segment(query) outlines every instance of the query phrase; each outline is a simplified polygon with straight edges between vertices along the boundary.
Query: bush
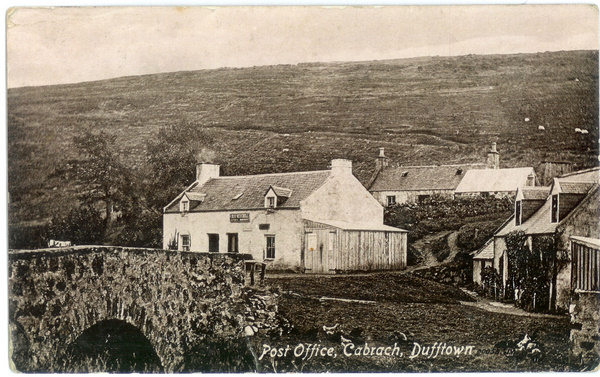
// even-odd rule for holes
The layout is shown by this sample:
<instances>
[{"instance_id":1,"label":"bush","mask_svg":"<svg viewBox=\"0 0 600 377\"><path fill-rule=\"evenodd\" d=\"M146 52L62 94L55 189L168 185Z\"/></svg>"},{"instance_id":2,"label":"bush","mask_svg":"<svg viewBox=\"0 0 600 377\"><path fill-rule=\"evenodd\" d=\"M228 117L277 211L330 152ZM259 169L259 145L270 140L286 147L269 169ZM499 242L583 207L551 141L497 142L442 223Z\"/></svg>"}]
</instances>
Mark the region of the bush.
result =
<instances>
[{"instance_id":1,"label":"bush","mask_svg":"<svg viewBox=\"0 0 600 377\"><path fill-rule=\"evenodd\" d=\"M62 216L58 215L53 218L48 226L47 233L47 239L53 239L65 241L70 241L74 244L97 244L102 243L105 229L105 223L99 211L92 207L82 206L82 207L71 210L67 216Z\"/></svg>"},{"instance_id":2,"label":"bush","mask_svg":"<svg viewBox=\"0 0 600 377\"><path fill-rule=\"evenodd\" d=\"M481 272L481 287L485 296L497 299L502 297L503 289L503 285L502 278L498 272L492 267L485 267Z\"/></svg>"},{"instance_id":3,"label":"bush","mask_svg":"<svg viewBox=\"0 0 600 377\"><path fill-rule=\"evenodd\" d=\"M47 231L47 227L43 225L33 226L29 226L9 225L8 232L8 245L9 249L34 249L47 247L48 242Z\"/></svg>"},{"instance_id":4,"label":"bush","mask_svg":"<svg viewBox=\"0 0 600 377\"><path fill-rule=\"evenodd\" d=\"M436 197L431 197L420 203L413 203L399 204L385 209L384 216L384 224L409 230L409 242L420 239L427 234L447 230L459 230L463 225L472 222L474 218L480 221L504 219L508 218L513 210L512 200L508 198L478 197L468 198L448 199Z\"/></svg>"}]
</instances>

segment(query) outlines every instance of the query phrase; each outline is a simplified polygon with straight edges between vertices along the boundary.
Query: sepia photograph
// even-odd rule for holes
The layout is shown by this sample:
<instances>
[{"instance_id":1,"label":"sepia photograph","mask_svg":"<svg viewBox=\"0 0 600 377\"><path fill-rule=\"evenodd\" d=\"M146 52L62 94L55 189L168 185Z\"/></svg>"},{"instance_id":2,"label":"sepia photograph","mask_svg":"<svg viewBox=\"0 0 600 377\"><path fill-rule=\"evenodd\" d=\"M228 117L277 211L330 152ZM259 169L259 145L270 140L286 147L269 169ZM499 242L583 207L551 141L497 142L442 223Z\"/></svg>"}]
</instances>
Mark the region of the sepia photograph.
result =
<instances>
[{"instance_id":1,"label":"sepia photograph","mask_svg":"<svg viewBox=\"0 0 600 377\"><path fill-rule=\"evenodd\" d=\"M7 367L14 373L226 373L587 372L600 370L599 11L594 4L548 4L542 5L224 6L109 6L14 7L6 10L7 324Z\"/></svg>"}]
</instances>

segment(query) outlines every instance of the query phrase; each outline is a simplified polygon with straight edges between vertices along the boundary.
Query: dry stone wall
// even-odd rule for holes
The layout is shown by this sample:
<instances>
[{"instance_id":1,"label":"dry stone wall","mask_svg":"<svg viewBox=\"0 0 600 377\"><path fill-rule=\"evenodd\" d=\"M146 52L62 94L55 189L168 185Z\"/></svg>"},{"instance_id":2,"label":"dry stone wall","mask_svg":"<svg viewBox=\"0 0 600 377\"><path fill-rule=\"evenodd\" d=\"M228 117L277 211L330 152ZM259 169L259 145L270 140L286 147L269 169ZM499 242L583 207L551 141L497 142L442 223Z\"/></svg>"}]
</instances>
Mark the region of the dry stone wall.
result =
<instances>
[{"instance_id":1,"label":"dry stone wall","mask_svg":"<svg viewBox=\"0 0 600 377\"><path fill-rule=\"evenodd\" d=\"M61 370L60 361L67 357L66 350L86 329L103 320L118 319L135 326L149 340L167 372L182 370L186 350L208 340L243 337L245 327L250 326L265 332L276 326L276 297L268 291L257 292L245 284L244 260L251 257L247 255L189 253L161 250L112 247L76 247L67 249L47 249L43 251L9 251L9 318L11 335L12 361L17 370L25 372L52 372Z\"/></svg>"},{"instance_id":2,"label":"dry stone wall","mask_svg":"<svg viewBox=\"0 0 600 377\"><path fill-rule=\"evenodd\" d=\"M598 310L600 307L600 293L588 292L574 293L573 303L571 303L570 312L572 326L570 334L570 338L572 343L572 355L575 363L579 364L589 370L597 369L600 361L600 314Z\"/></svg>"}]
</instances>

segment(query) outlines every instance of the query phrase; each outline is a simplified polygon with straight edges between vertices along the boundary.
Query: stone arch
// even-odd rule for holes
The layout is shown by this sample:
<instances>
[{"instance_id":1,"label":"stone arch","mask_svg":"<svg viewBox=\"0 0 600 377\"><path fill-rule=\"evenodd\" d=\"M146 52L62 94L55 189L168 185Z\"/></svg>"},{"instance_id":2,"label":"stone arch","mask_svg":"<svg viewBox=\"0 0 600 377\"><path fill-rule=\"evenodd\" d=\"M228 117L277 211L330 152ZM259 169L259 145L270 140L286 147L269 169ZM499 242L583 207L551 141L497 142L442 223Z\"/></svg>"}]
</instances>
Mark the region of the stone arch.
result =
<instances>
[{"instance_id":1,"label":"stone arch","mask_svg":"<svg viewBox=\"0 0 600 377\"><path fill-rule=\"evenodd\" d=\"M72 297L71 304L73 308L84 309L74 311L75 316L71 318L67 326L69 330L62 344L57 345L56 354L59 364L63 364L64 360L69 357L66 346L73 344L88 330L103 323L118 322L125 323L135 328L148 341L158 358L161 370L170 371L173 367L173 355L178 355L180 350L176 349L172 344L165 340L164 333L160 331L160 322L162 318L147 313L144 305L125 292L113 292L107 294L99 300L86 301L83 296ZM105 289L106 280L99 280L97 288L101 291ZM61 334L63 327L58 325L54 330Z\"/></svg>"},{"instance_id":2,"label":"stone arch","mask_svg":"<svg viewBox=\"0 0 600 377\"><path fill-rule=\"evenodd\" d=\"M88 246L61 250L9 251L9 321L14 348L11 356L22 361L21 365L14 364L14 369L23 372L61 372L59 361L67 357L67 347L78 339L88 329L104 321L122 321L134 327L148 340L159 359L164 371L170 373L186 370L195 361L190 358L203 357L209 361L235 353L212 354L205 349L224 349L229 339L243 338L245 324L274 321L264 309L262 314L255 311L261 308L252 306L253 313L245 313L249 298L243 289L245 283L244 266L246 256L242 254L233 256L112 247Z\"/></svg>"},{"instance_id":3,"label":"stone arch","mask_svg":"<svg viewBox=\"0 0 600 377\"><path fill-rule=\"evenodd\" d=\"M163 367L159 357L149 339L135 326L125 321L118 319L106 319L98 322L84 330L66 349L64 364L65 371L86 372L92 372L96 371L125 373L130 372L163 372Z\"/></svg>"}]
</instances>

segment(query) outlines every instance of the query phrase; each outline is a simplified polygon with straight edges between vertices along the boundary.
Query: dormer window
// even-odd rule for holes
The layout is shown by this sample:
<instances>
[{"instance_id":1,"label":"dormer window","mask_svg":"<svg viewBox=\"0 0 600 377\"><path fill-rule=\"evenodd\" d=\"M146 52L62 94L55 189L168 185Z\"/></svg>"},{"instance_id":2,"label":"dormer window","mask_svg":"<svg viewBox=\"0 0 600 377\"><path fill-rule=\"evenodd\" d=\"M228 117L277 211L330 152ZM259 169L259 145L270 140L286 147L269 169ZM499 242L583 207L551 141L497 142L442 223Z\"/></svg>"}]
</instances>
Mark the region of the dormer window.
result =
<instances>
[{"instance_id":1,"label":"dormer window","mask_svg":"<svg viewBox=\"0 0 600 377\"><path fill-rule=\"evenodd\" d=\"M401 177L407 177L408 175L408 171L404 171L401 173Z\"/></svg>"},{"instance_id":2,"label":"dormer window","mask_svg":"<svg viewBox=\"0 0 600 377\"><path fill-rule=\"evenodd\" d=\"M182 199L180 203L180 210L183 214L184 213L189 211L189 200L185 199Z\"/></svg>"},{"instance_id":3,"label":"dormer window","mask_svg":"<svg viewBox=\"0 0 600 377\"><path fill-rule=\"evenodd\" d=\"M521 225L522 221L522 203L520 200L515 202L515 225L517 226Z\"/></svg>"},{"instance_id":4,"label":"dormer window","mask_svg":"<svg viewBox=\"0 0 600 377\"><path fill-rule=\"evenodd\" d=\"M559 221L559 198L558 194L554 194L556 195L552 195L551 214L551 222L554 223L558 223Z\"/></svg>"},{"instance_id":5,"label":"dormer window","mask_svg":"<svg viewBox=\"0 0 600 377\"><path fill-rule=\"evenodd\" d=\"M269 188L265 194L265 208L276 208L280 206L286 202L292 194L292 190L285 188L273 186L269 186Z\"/></svg>"}]
</instances>

